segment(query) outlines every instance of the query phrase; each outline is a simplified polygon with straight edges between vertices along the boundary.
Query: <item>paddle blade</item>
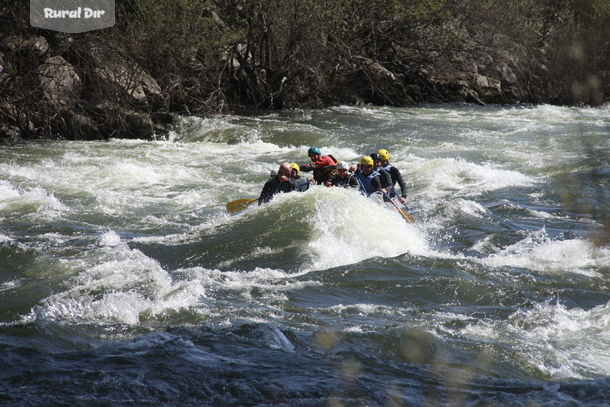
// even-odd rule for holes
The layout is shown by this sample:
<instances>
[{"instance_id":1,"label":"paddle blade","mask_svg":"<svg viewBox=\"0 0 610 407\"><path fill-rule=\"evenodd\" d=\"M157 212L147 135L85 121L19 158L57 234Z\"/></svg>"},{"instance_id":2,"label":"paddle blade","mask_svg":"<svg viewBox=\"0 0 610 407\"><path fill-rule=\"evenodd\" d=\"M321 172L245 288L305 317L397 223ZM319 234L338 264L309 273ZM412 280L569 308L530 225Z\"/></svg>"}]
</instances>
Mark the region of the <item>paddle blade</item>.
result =
<instances>
[{"instance_id":1,"label":"paddle blade","mask_svg":"<svg viewBox=\"0 0 610 407\"><path fill-rule=\"evenodd\" d=\"M400 208L398 204L398 203L393 200L391 200L392 203L396 209L406 221L410 223L414 223L416 222L415 218L403 209Z\"/></svg>"},{"instance_id":2,"label":"paddle blade","mask_svg":"<svg viewBox=\"0 0 610 407\"><path fill-rule=\"evenodd\" d=\"M415 221L416 221L414 217L408 213L400 209L398 209L401 215L407 222L411 223L415 223Z\"/></svg>"},{"instance_id":3,"label":"paddle blade","mask_svg":"<svg viewBox=\"0 0 610 407\"><path fill-rule=\"evenodd\" d=\"M226 204L226 208L228 212L232 214L240 211L247 208L250 204L258 200L256 199L249 199L245 198L247 199L241 199L233 201L230 202Z\"/></svg>"}]
</instances>

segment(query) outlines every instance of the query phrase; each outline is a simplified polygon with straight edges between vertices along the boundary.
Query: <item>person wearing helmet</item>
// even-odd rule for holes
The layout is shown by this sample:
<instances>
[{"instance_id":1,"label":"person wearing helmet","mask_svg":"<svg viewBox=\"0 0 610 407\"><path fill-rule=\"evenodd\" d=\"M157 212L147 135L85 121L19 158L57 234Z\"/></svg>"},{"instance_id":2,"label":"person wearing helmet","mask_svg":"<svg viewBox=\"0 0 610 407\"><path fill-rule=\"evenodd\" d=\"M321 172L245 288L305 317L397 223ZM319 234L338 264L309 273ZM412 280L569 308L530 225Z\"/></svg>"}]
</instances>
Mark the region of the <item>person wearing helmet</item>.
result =
<instances>
[{"instance_id":1,"label":"person wearing helmet","mask_svg":"<svg viewBox=\"0 0 610 407\"><path fill-rule=\"evenodd\" d=\"M373 170L374 160L369 156L363 156L360 162L360 167L355 173L356 178L359 183L360 187L367 196L376 193L382 193L381 183L379 173Z\"/></svg>"},{"instance_id":2,"label":"person wearing helmet","mask_svg":"<svg viewBox=\"0 0 610 407\"><path fill-rule=\"evenodd\" d=\"M373 153L369 155L373 160L374 164L373 165L373 170L377 171L380 175L380 180L382 188L382 193L386 194L393 189L391 174L388 171L381 167L381 155L378 153Z\"/></svg>"},{"instance_id":3,"label":"person wearing helmet","mask_svg":"<svg viewBox=\"0 0 610 407\"><path fill-rule=\"evenodd\" d=\"M302 191L306 191L309 187L309 179L301 175L300 174L300 168L298 164L294 163L290 163L291 169L292 167L290 178L294 180L297 184L300 190Z\"/></svg>"},{"instance_id":4,"label":"person wearing helmet","mask_svg":"<svg viewBox=\"0 0 610 407\"><path fill-rule=\"evenodd\" d=\"M338 186L346 188L358 188L358 180L356 179L354 174L348 174L348 168L349 168L348 164L344 162L341 162L336 165L337 174L331 177L330 180L324 184L328 187L333 186Z\"/></svg>"},{"instance_id":5,"label":"person wearing helmet","mask_svg":"<svg viewBox=\"0 0 610 407\"><path fill-rule=\"evenodd\" d=\"M312 147L308 149L308 154L313 164L304 164L300 166L300 171L307 172L313 171L313 178L317 184L323 184L332 176L336 174L336 168L337 160L332 155L322 156L320 148L316 147Z\"/></svg>"},{"instance_id":6,"label":"person wearing helmet","mask_svg":"<svg viewBox=\"0 0 610 407\"><path fill-rule=\"evenodd\" d=\"M388 151L384 149L380 149L378 152L381 158L381 167L390 173L392 183L390 191L393 191L392 195L396 195L396 191L394 189L395 184L398 183L401 189L401 195L399 198L402 204L406 202L407 194L407 187L405 182L399 170L395 167L390 164L389 161L390 156Z\"/></svg>"},{"instance_id":7,"label":"person wearing helmet","mask_svg":"<svg viewBox=\"0 0 610 407\"><path fill-rule=\"evenodd\" d=\"M285 193L300 190L297 184L290 176L292 169L290 163L285 162L280 165L277 176L271 178L265 183L258 200L258 205L269 202L273 197L275 195L279 193Z\"/></svg>"}]
</instances>

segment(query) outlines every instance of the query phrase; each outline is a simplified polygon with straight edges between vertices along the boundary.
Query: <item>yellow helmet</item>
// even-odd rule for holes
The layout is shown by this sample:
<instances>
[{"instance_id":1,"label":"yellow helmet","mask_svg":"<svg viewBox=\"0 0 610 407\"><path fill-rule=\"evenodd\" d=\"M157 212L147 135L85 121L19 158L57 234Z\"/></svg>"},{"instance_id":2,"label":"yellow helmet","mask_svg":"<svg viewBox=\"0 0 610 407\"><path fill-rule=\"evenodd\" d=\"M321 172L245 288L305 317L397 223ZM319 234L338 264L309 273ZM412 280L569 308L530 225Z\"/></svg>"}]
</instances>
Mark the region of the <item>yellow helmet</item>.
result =
<instances>
[{"instance_id":1,"label":"yellow helmet","mask_svg":"<svg viewBox=\"0 0 610 407\"><path fill-rule=\"evenodd\" d=\"M291 168L295 169L298 172L296 173L300 172L300 168L298 164L296 163L290 163Z\"/></svg>"},{"instance_id":2,"label":"yellow helmet","mask_svg":"<svg viewBox=\"0 0 610 407\"><path fill-rule=\"evenodd\" d=\"M369 156L363 156L360 162L361 165L368 165L373 166L374 164L374 163L373 159Z\"/></svg>"},{"instance_id":3,"label":"yellow helmet","mask_svg":"<svg viewBox=\"0 0 610 407\"><path fill-rule=\"evenodd\" d=\"M384 149L380 149L379 151L378 149L378 154L380 155L382 160L389 160L389 153L388 151Z\"/></svg>"}]
</instances>

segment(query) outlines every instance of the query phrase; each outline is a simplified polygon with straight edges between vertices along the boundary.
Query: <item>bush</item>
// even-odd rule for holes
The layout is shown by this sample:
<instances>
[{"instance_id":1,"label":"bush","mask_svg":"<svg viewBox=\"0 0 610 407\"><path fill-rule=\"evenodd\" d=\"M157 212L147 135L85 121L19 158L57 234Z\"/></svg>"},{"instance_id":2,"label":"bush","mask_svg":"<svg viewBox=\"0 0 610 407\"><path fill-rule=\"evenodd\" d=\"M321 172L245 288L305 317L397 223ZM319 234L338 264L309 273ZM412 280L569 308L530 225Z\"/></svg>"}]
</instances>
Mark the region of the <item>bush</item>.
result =
<instances>
[{"instance_id":1,"label":"bush","mask_svg":"<svg viewBox=\"0 0 610 407\"><path fill-rule=\"evenodd\" d=\"M6 135L16 129L25 137L76 137L70 118L47 103L36 72L45 57L60 56L66 59L82 77L83 87L73 103L81 125L89 120L102 131L130 133L126 121L111 122L112 111L99 110L105 100L117 105L114 111L135 110L138 114L151 115L157 123L166 120L170 112L205 114L215 112L326 106L345 103L405 105L417 102L473 101L479 103L506 103L523 102L569 104L601 104L607 99L610 70L610 0L484 0L475 2L463 0L133 0L117 1L115 28L70 35L30 27L27 7L18 2L0 0L0 65L4 66L0 78L0 133ZM161 90L146 104L125 94L125 86L110 88L96 77L96 61L92 48L105 55L130 72L123 72L129 78L151 78ZM32 52L17 52L8 45L16 36L26 41L41 37L50 45L43 55Z\"/></svg>"}]
</instances>

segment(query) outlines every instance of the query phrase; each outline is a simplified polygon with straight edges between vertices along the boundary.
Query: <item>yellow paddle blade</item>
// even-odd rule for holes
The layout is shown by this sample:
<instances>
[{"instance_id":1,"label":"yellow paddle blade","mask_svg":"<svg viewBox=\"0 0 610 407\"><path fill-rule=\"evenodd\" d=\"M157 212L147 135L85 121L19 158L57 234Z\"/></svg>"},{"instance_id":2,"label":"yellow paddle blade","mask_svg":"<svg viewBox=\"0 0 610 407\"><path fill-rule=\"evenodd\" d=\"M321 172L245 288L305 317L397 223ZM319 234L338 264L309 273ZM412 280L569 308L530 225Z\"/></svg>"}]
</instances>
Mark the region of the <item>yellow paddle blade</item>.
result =
<instances>
[{"instance_id":1,"label":"yellow paddle blade","mask_svg":"<svg viewBox=\"0 0 610 407\"><path fill-rule=\"evenodd\" d=\"M401 215L407 222L411 223L415 223L416 221L414 217L408 213L398 208L397 208Z\"/></svg>"},{"instance_id":2,"label":"yellow paddle blade","mask_svg":"<svg viewBox=\"0 0 610 407\"><path fill-rule=\"evenodd\" d=\"M415 223L416 222L415 218L404 210L399 207L399 204L392 199L391 198L391 202L395 208L407 222L411 223Z\"/></svg>"},{"instance_id":3,"label":"yellow paddle blade","mask_svg":"<svg viewBox=\"0 0 610 407\"><path fill-rule=\"evenodd\" d=\"M226 208L228 212L232 214L240 211L247 208L250 204L257 201L257 199L252 199L244 198L246 199L241 199L233 201L230 202L226 204Z\"/></svg>"}]
</instances>

